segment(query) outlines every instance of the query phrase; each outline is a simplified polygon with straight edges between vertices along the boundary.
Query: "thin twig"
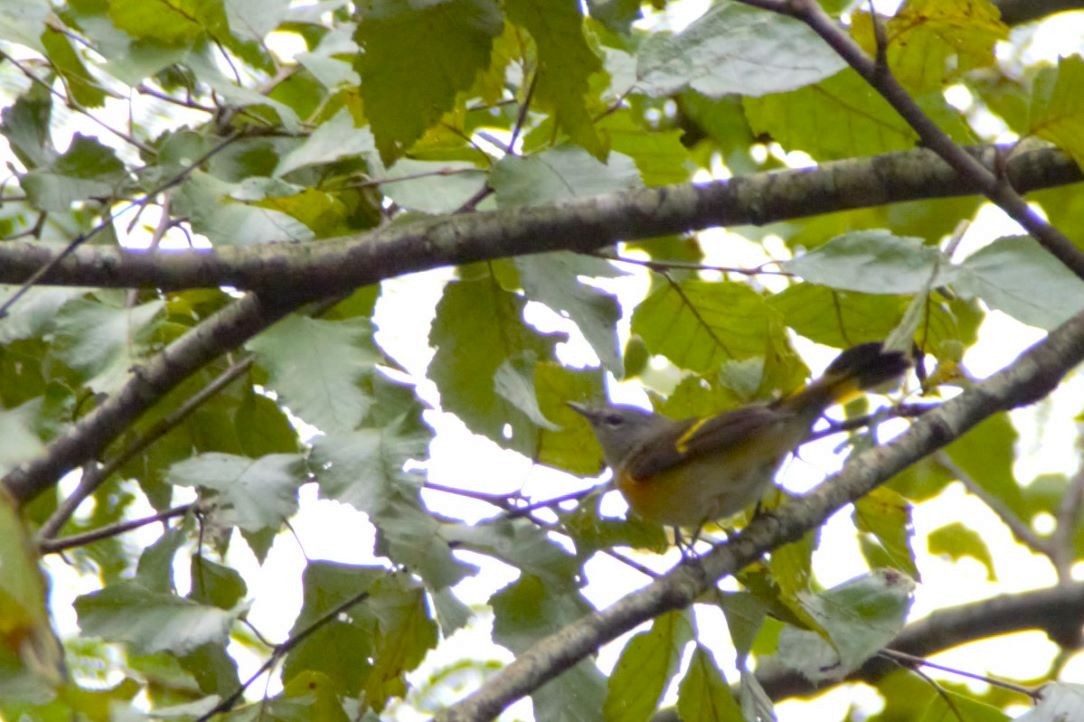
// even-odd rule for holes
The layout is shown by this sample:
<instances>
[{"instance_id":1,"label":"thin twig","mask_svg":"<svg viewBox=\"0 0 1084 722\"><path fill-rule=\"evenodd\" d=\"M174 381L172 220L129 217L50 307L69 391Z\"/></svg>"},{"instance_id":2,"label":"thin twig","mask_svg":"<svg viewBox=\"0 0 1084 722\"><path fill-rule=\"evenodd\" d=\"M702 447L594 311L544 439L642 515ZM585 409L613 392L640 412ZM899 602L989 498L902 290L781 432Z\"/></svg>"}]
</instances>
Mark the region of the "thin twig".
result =
<instances>
[{"instance_id":1,"label":"thin twig","mask_svg":"<svg viewBox=\"0 0 1084 722\"><path fill-rule=\"evenodd\" d=\"M137 200L130 201L128 206L116 214L110 214L85 234L81 234L71 241L59 252L26 279L17 290L0 305L0 318L4 317L13 304L19 300L25 293L43 277L57 266L81 245L111 225L116 217L132 209L144 206L159 194L180 183L197 167L225 148L240 136L237 132L226 137L172 177Z\"/></svg>"},{"instance_id":2,"label":"thin twig","mask_svg":"<svg viewBox=\"0 0 1084 722\"><path fill-rule=\"evenodd\" d=\"M516 507L508 510L499 518L508 519L513 519L531 515L534 511L544 508L551 508L567 501L578 501L588 496L599 488L598 486L590 486L590 487L572 492L556 497L530 503L521 507Z\"/></svg>"},{"instance_id":3,"label":"thin twig","mask_svg":"<svg viewBox=\"0 0 1084 722\"><path fill-rule=\"evenodd\" d=\"M1051 559L1051 551L1046 541L1040 537L1000 499L988 491L977 481L951 459L946 452L939 450L932 457L938 464L942 466L961 482L967 490L986 504L1002 521L1019 541L1034 551Z\"/></svg>"},{"instance_id":4,"label":"thin twig","mask_svg":"<svg viewBox=\"0 0 1084 722\"><path fill-rule=\"evenodd\" d=\"M713 271L725 273L735 273L745 275L775 275L789 277L793 277L793 273L782 271L765 270L764 266L780 262L774 261L768 261L760 266L749 268L719 266L674 260L640 259L612 254L601 251L595 251L587 255L614 262L633 264L657 271L665 271L674 269L700 271Z\"/></svg>"},{"instance_id":5,"label":"thin twig","mask_svg":"<svg viewBox=\"0 0 1084 722\"><path fill-rule=\"evenodd\" d=\"M924 145L939 156L964 180L970 183L1017 222L1045 248L1078 276L1084 279L1084 254L1062 233L1042 218L1012 186L1005 177L993 172L958 145L930 119L888 69L869 56L824 10L816 0L739 0L748 5L768 10L800 20L819 36L887 101L918 135Z\"/></svg>"},{"instance_id":6,"label":"thin twig","mask_svg":"<svg viewBox=\"0 0 1084 722\"><path fill-rule=\"evenodd\" d=\"M85 545L108 538L148 525L184 515L198 508L198 502L193 502L168 509L153 515L102 527L78 534L72 535L57 539L45 539L39 542L38 547L41 554L54 553Z\"/></svg>"},{"instance_id":7,"label":"thin twig","mask_svg":"<svg viewBox=\"0 0 1084 722\"><path fill-rule=\"evenodd\" d=\"M840 421L830 420L827 428L812 432L803 443L806 443L839 433L866 427L874 423L890 418L915 418L927 413L938 407L942 404L936 403L932 404L901 404L876 411L872 413Z\"/></svg>"},{"instance_id":8,"label":"thin twig","mask_svg":"<svg viewBox=\"0 0 1084 722\"><path fill-rule=\"evenodd\" d=\"M40 545L55 536L81 503L89 496L124 463L145 449L178 425L204 403L247 371L253 362L251 356L233 364L178 408L159 419L103 465L84 471L84 476L75 491L64 500L42 526L38 535Z\"/></svg>"},{"instance_id":9,"label":"thin twig","mask_svg":"<svg viewBox=\"0 0 1084 722\"><path fill-rule=\"evenodd\" d=\"M234 707L241 698L247 688L261 676L271 669L284 655L321 628L355 605L365 600L371 595L367 588L347 599L326 612L296 634L274 647L270 656L256 671L231 694L206 713L197 718L197 722L206 722L216 715L228 711Z\"/></svg>"},{"instance_id":10,"label":"thin twig","mask_svg":"<svg viewBox=\"0 0 1084 722\"><path fill-rule=\"evenodd\" d=\"M525 95L524 100L520 105L515 122L513 126L511 136L506 148L509 154L515 154L515 144L517 139L525 124L528 111L534 95L540 73L540 69L536 68L532 76Z\"/></svg>"},{"instance_id":11,"label":"thin twig","mask_svg":"<svg viewBox=\"0 0 1084 722\"><path fill-rule=\"evenodd\" d=\"M966 671L933 662L925 658L889 648L879 650L878 655L897 662L901 662L907 666L912 667L918 665L983 682L1025 695L1034 700L1038 698L1038 689L1017 684L986 675Z\"/></svg>"},{"instance_id":12,"label":"thin twig","mask_svg":"<svg viewBox=\"0 0 1084 722\"><path fill-rule=\"evenodd\" d=\"M0 60L7 60L25 76L30 80L44 88L51 94L59 99L67 106L77 111L102 128L150 156L154 156L158 153L156 149L143 143L134 137L114 128L89 112L71 96L66 96L58 91L45 81L35 75L30 69L25 67L21 62L6 52L0 49Z\"/></svg>"},{"instance_id":13,"label":"thin twig","mask_svg":"<svg viewBox=\"0 0 1084 722\"><path fill-rule=\"evenodd\" d=\"M1074 539L1079 523L1079 516L1084 498L1084 466L1072 478L1063 494L1056 516L1056 526L1049 540L1049 554L1055 568L1060 585L1073 582L1071 571L1076 555Z\"/></svg>"}]
</instances>

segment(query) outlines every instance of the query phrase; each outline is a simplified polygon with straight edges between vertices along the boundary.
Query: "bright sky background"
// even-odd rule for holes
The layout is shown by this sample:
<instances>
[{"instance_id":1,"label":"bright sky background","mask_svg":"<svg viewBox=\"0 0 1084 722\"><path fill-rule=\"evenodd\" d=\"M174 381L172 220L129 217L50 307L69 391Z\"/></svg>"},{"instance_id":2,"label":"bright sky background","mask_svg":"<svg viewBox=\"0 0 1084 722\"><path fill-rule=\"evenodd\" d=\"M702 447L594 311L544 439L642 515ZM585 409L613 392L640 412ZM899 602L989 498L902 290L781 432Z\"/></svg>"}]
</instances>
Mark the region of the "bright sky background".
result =
<instances>
[{"instance_id":1,"label":"bright sky background","mask_svg":"<svg viewBox=\"0 0 1084 722\"><path fill-rule=\"evenodd\" d=\"M373 532L361 513L338 503L317 500L311 483L302 489L302 509L292 524L297 536L280 534L262 568L239 539L231 546L230 559L249 583L250 619L270 640L284 640L301 604L300 574L308 558L372 564ZM1025 551L986 507L954 483L939 498L914 508L916 539L961 517L982 533L996 563L999 582L988 582L985 569L976 561L949 562L929 555L916 543L923 580L916 590L912 620L936 608L1052 584L1056 580L1049 564ZM541 500L583 487L586 481L540 467L469 432L455 416L431 411L425 416L437 431L428 466L431 481L479 491L524 493ZM424 373L432 353L424 344L442 283L452 275L445 269L386 282L377 311L379 345L408 369L423 398L435 407L439 397ZM1044 471L1073 472L1078 464L1074 399L1084 398L1084 383L1077 374L1068 381L1073 390L1013 414L1021 431L1017 467L1019 478L1025 481ZM971 671L1025 680L1046 666L1058 648L1037 632L993 640L938 655L937 661ZM1042 333L992 311L984 324L978 345L969 350L964 364L975 377L983 377L1008 363ZM814 557L818 579L828 587L866 571L849 520L850 510L845 510L824 527L821 548ZM1014 37L1029 36L1027 59L1046 58L1077 52L1084 46L1084 12L1014 31ZM836 690L813 702L787 701L777 707L781 720L841 719L853 702L872 713L881 703L871 688ZM459 633L453 643L443 642L413 677L418 680L464 654L510 661L512 654L490 642L487 618ZM610 558L598 558L587 565L587 597L601 608L649 581ZM98 579L80 577L55 554L46 561L54 580L53 599L56 621L63 635L73 634L77 627L71 603L76 596L98 589ZM832 452L839 437L803 449L802 458L788 462L779 478L788 488L803 490L838 468L841 459ZM767 260L762 247L724 230L702 232L708 264L752 266ZM482 557L463 555L484 567L482 573L459 584L455 591L466 603L479 604L517 576L514 570ZM576 329L546 309L531 303L528 319L541 328L565 330L572 340L560 349L563 362L593 363L592 353ZM1000 235L1018 232L997 209L985 208L968 232L957 254L962 258ZM697 616L702 640L711 644L730 681L736 680L722 614L700 609ZM494 513L490 506L441 493L425 492L428 503L436 510L474 520ZM66 147L72 130L95 135L129 157L133 150L79 116L70 115L53 134L59 148ZM650 279L644 271L629 266L630 275L612 282L622 299L631 304L644 295ZM691 21L708 3L698 1L670 4L666 21L676 30ZM817 372L831 360L835 352L800 341L798 349ZM153 526L125 535L124 540L135 552L157 539L161 527ZM641 404L645 398L635 383L612 385L613 398ZM102 117L122 128L129 105L113 101ZM264 660L236 648L242 680ZM158 120L163 124L205 120L202 114L182 118L181 109L172 106ZM638 555L639 561L663 571L677 559L673 552L666 556ZM622 646L621 640L600 654L599 665L608 673ZM181 592L186 591L188 559L182 552L174 565ZM1066 678L1084 678L1084 655L1078 655L1066 670ZM132 236L133 245L158 219L149 210ZM529 704L522 701L505 714L506 719L530 717ZM616 516L624 512L623 501L611 493L605 511ZM402 705L394 712L400 720L418 716ZM767 244L776 259L785 257L784 245ZM0 91L10 99L17 93L6 81ZM1035 437L1038 417L1047 435ZM882 11L891 11L897 3L877 3ZM622 340L628 336L628 318L621 323ZM118 235L125 235L126 217L118 225ZM258 682L249 693L260 694L265 686ZM966 103L968 98L955 95L953 103ZM798 156L787 161L804 164Z\"/></svg>"}]
</instances>

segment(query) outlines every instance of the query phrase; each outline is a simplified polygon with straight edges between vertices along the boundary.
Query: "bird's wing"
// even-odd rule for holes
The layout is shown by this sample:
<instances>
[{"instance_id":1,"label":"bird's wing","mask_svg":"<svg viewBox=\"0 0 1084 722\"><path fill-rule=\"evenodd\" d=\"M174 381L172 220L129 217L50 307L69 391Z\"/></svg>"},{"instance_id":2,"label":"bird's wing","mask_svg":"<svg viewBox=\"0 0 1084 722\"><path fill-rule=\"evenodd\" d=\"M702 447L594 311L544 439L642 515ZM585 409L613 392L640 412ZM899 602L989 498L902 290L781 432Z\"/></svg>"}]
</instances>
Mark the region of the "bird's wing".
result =
<instances>
[{"instance_id":1,"label":"bird's wing","mask_svg":"<svg viewBox=\"0 0 1084 722\"><path fill-rule=\"evenodd\" d=\"M722 452L727 448L738 444L752 435L767 428L789 414L764 405L756 404L704 419L690 419L677 423L670 429L636 449L625 463L625 473L637 480L646 480L677 465L685 460L710 453Z\"/></svg>"}]
</instances>

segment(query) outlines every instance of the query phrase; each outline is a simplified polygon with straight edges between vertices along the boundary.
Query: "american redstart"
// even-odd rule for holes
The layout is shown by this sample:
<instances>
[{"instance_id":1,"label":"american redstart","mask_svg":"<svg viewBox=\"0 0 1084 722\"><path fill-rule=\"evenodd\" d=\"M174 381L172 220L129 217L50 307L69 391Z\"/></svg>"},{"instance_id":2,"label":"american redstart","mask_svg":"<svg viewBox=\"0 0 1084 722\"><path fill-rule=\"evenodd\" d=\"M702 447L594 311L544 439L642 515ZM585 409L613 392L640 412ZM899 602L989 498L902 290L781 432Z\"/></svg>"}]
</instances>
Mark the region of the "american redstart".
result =
<instances>
[{"instance_id":1,"label":"american redstart","mask_svg":"<svg viewBox=\"0 0 1084 722\"><path fill-rule=\"evenodd\" d=\"M635 513L647 520L675 527L700 528L704 523L732 516L760 500L787 454L802 443L826 408L860 392L900 377L911 364L903 352L885 350L880 343L866 343L846 350L829 365L823 376L784 398L765 404L753 404L710 417L675 420L636 407L610 404L592 405L568 404L590 422L614 475L616 484Z\"/></svg>"}]
</instances>

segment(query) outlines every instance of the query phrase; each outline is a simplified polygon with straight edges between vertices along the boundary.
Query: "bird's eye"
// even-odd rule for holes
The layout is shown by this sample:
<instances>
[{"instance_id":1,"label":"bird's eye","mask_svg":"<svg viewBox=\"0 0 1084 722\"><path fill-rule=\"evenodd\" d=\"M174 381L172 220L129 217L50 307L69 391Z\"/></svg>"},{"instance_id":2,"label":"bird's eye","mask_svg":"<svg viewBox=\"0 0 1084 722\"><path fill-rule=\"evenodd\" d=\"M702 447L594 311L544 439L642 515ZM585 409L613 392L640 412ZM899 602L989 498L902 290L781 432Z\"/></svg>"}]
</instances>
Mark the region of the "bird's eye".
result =
<instances>
[{"instance_id":1,"label":"bird's eye","mask_svg":"<svg viewBox=\"0 0 1084 722\"><path fill-rule=\"evenodd\" d=\"M622 416L618 414L609 414L605 416L603 420L606 425L614 428L618 428L622 426L624 422L624 420Z\"/></svg>"}]
</instances>

